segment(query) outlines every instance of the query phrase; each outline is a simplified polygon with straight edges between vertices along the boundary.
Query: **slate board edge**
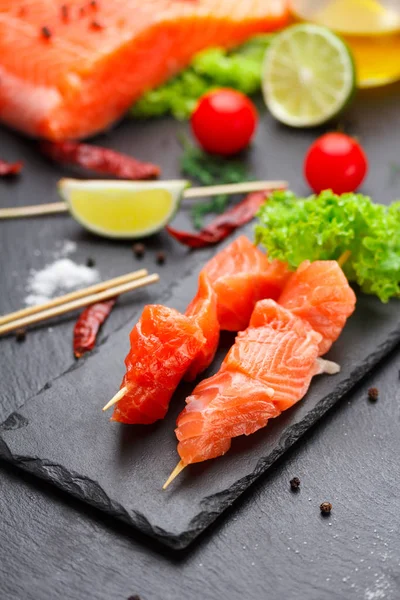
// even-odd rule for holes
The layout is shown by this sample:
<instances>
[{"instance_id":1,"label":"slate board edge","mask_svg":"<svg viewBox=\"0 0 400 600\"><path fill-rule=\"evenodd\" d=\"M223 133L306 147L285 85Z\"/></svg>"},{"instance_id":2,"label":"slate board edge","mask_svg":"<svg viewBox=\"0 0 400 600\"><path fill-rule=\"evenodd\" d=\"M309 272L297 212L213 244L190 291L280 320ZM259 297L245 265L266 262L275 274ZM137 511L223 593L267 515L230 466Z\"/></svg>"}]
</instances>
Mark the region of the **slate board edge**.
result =
<instances>
[{"instance_id":1,"label":"slate board edge","mask_svg":"<svg viewBox=\"0 0 400 600\"><path fill-rule=\"evenodd\" d=\"M138 512L129 513L118 503L108 496L97 482L70 471L61 465L54 464L44 459L13 455L5 441L0 436L0 458L22 470L51 483L63 491L123 522L175 550L185 549L211 524L253 483L279 458L296 442L329 410L358 383L388 354L393 350L400 341L400 327L369 356L368 360L361 366L352 371L348 378L333 392L329 394L300 422L286 429L280 440L279 446L268 456L259 459L253 472L247 476L237 481L226 491L206 497L203 501L204 510L191 521L185 531L180 533L169 532L161 528L152 526L144 515ZM18 414L13 413L19 423ZM172 487L169 493L173 493Z\"/></svg>"}]
</instances>

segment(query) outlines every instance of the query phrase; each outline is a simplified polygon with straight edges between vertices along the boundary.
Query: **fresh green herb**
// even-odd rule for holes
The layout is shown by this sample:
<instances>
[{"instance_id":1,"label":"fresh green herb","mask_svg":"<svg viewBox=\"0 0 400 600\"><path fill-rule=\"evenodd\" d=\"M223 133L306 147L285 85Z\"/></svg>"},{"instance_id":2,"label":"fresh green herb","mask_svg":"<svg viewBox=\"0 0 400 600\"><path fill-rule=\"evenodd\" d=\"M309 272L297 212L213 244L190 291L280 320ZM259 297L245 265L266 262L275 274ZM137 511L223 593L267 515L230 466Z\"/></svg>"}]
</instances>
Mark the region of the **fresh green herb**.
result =
<instances>
[{"instance_id":1,"label":"fresh green herb","mask_svg":"<svg viewBox=\"0 0 400 600\"><path fill-rule=\"evenodd\" d=\"M275 192L261 208L258 214L260 223L256 228L256 241L268 249L269 256L288 262L291 268L296 268L304 260L320 260L338 259L345 251L350 255L342 268L349 280L357 282L364 292L377 295L383 302L400 295L400 202L396 202L389 206L373 203L370 198L359 194L349 193L339 196L327 189L317 196L306 198L299 198L290 192Z\"/></svg>"},{"instance_id":2,"label":"fresh green herb","mask_svg":"<svg viewBox=\"0 0 400 600\"><path fill-rule=\"evenodd\" d=\"M130 112L132 116L139 118L148 118L171 114L176 118L182 120L189 118L195 107L197 101L205 92L218 87L231 87L249 95L256 93L261 87L261 80L262 64L265 52L270 43L272 35L266 34L253 37L248 42L232 51L216 48L208 49L196 55L190 66L165 84L146 93L132 108Z\"/></svg>"},{"instance_id":3,"label":"fresh green herb","mask_svg":"<svg viewBox=\"0 0 400 600\"><path fill-rule=\"evenodd\" d=\"M182 174L191 178L197 182L205 186L231 183L237 183L253 179L249 174L247 165L242 161L208 154L198 148L184 141L184 150L181 159L181 170ZM222 214L225 210L229 201L229 196L225 194L213 197L210 200L202 202L196 202L191 209L191 213L193 224L196 229L201 229L203 226L203 220L206 215L211 213Z\"/></svg>"}]
</instances>

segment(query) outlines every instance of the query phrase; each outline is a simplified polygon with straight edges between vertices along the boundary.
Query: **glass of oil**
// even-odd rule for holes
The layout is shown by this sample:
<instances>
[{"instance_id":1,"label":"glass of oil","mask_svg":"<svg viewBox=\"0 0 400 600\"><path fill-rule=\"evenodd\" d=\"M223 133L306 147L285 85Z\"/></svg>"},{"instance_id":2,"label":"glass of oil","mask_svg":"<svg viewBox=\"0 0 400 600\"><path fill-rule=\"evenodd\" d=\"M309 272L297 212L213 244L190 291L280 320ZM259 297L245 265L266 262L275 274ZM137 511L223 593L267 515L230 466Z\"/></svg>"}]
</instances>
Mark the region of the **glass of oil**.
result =
<instances>
[{"instance_id":1,"label":"glass of oil","mask_svg":"<svg viewBox=\"0 0 400 600\"><path fill-rule=\"evenodd\" d=\"M353 51L357 69L357 87L372 87L381 85L400 79L400 0L290 0L293 16L298 20L312 22L329 27L343 37Z\"/></svg>"}]
</instances>

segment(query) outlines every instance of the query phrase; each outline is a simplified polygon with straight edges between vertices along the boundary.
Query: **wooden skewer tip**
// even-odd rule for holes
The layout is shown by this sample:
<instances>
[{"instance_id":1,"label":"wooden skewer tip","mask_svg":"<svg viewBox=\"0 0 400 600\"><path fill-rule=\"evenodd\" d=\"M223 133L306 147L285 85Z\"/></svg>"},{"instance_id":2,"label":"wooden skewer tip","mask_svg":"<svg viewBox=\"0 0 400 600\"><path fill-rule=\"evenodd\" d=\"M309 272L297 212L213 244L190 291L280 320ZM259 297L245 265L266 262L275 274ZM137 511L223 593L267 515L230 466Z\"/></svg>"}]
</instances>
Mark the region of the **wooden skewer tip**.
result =
<instances>
[{"instance_id":1,"label":"wooden skewer tip","mask_svg":"<svg viewBox=\"0 0 400 600\"><path fill-rule=\"evenodd\" d=\"M337 262L341 268L350 257L351 255L351 251L349 250L347 250L342 253L342 255L338 258Z\"/></svg>"},{"instance_id":2,"label":"wooden skewer tip","mask_svg":"<svg viewBox=\"0 0 400 600\"><path fill-rule=\"evenodd\" d=\"M102 410L103 412L107 410L112 406L117 403L125 396L128 391L128 388L129 387L125 386L119 390L108 403L104 406Z\"/></svg>"},{"instance_id":3,"label":"wooden skewer tip","mask_svg":"<svg viewBox=\"0 0 400 600\"><path fill-rule=\"evenodd\" d=\"M177 465L170 475L166 482L164 484L162 489L165 490L181 472L187 465L181 460Z\"/></svg>"}]
</instances>

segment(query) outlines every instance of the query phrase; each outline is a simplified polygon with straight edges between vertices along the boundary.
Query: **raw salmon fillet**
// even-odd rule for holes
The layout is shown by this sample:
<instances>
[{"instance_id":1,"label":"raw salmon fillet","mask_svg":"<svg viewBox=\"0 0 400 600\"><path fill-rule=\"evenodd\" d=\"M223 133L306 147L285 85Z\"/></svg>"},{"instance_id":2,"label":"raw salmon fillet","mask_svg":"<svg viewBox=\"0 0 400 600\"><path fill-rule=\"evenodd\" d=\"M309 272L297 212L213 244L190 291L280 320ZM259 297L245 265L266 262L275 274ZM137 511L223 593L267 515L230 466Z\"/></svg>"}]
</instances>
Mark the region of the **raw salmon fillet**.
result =
<instances>
[{"instance_id":1,"label":"raw salmon fillet","mask_svg":"<svg viewBox=\"0 0 400 600\"><path fill-rule=\"evenodd\" d=\"M199 277L199 284L197 294L188 307L185 314L193 318L200 327L203 333L205 339L205 343L190 366L185 376L185 380L192 381L210 365L215 355L218 346L220 334L220 328L217 313L217 296L205 272L202 272Z\"/></svg>"},{"instance_id":2,"label":"raw salmon fillet","mask_svg":"<svg viewBox=\"0 0 400 600\"><path fill-rule=\"evenodd\" d=\"M242 235L211 259L203 269L209 278L217 295L218 303L218 319L222 330L237 331L245 329L248 325L252 312L257 301L267 298L277 299L282 291L290 273L285 263L275 260L270 262L267 256L249 240L246 236Z\"/></svg>"},{"instance_id":3,"label":"raw salmon fillet","mask_svg":"<svg viewBox=\"0 0 400 600\"><path fill-rule=\"evenodd\" d=\"M172 309L159 305L148 305L144 309L140 319L133 329L130 335L131 348L125 360L127 370L120 387L126 387L127 391L121 400L116 405L112 420L127 423L148 424L164 417L173 393L199 351L204 345L204 336L196 321Z\"/></svg>"},{"instance_id":4,"label":"raw salmon fillet","mask_svg":"<svg viewBox=\"0 0 400 600\"><path fill-rule=\"evenodd\" d=\"M345 325L347 319L355 310L356 297L337 261L316 261L312 263L304 261L292 275L286 284L281 295L278 300L280 304L288 309L294 314L309 322L313 329L321 334L323 338L320 343L320 355L325 354L330 348L332 344L339 336Z\"/></svg>"},{"instance_id":5,"label":"raw salmon fillet","mask_svg":"<svg viewBox=\"0 0 400 600\"><path fill-rule=\"evenodd\" d=\"M56 140L83 138L90 136L106 128L122 115L145 91L159 85L188 64L195 53L210 46L231 47L244 41L253 34L274 30L284 25L288 18L287 2L279 0L98 0L94 2L73 0L0 0L0 119L5 123L30 135Z\"/></svg>"},{"instance_id":6,"label":"raw salmon fillet","mask_svg":"<svg viewBox=\"0 0 400 600\"><path fill-rule=\"evenodd\" d=\"M248 330L238 334L234 345L227 355L218 374L201 382L187 399L187 406L179 416L177 422L178 452L184 465L202 461L224 454L230 447L232 437L248 435L267 425L269 419L277 416L300 400L307 391L313 376L325 371L333 364L318 358L321 335L313 330L309 324L271 300L257 302Z\"/></svg>"}]
</instances>

